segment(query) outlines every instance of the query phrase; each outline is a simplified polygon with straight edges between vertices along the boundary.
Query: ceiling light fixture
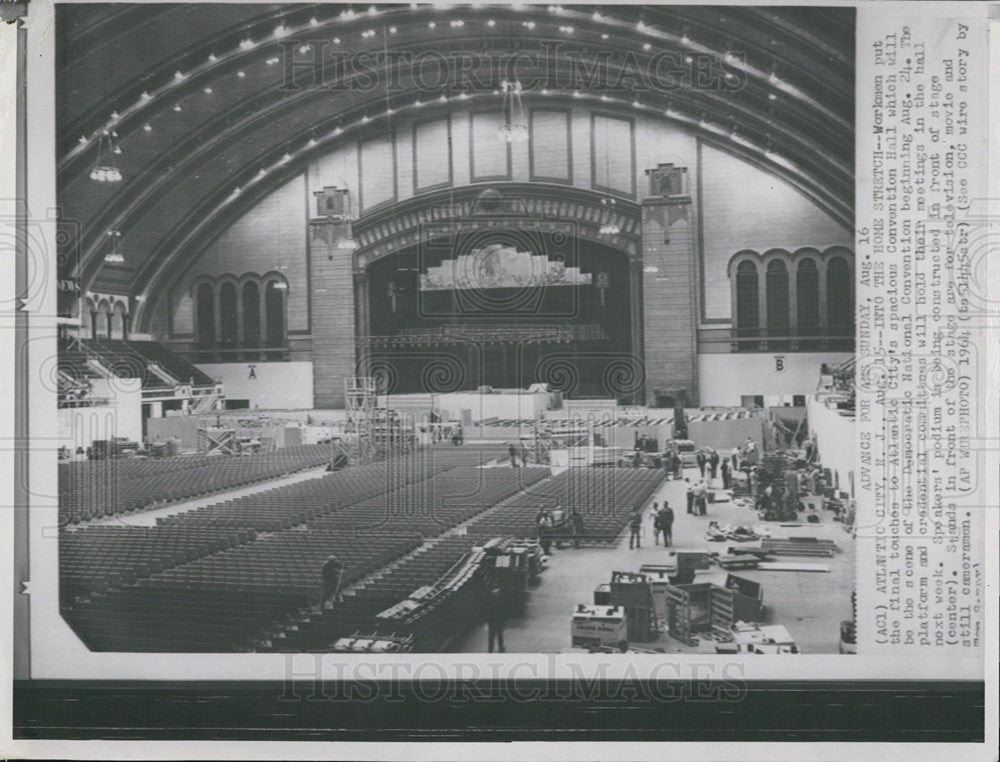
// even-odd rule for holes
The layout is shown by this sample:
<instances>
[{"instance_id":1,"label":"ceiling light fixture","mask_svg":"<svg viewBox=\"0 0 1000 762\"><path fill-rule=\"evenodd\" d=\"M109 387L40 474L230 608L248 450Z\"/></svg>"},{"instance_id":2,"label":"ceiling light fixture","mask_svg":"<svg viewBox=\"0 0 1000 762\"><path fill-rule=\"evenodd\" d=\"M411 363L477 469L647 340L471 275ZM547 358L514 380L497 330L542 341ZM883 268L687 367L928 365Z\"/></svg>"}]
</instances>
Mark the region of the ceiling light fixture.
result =
<instances>
[{"instance_id":1,"label":"ceiling light fixture","mask_svg":"<svg viewBox=\"0 0 1000 762\"><path fill-rule=\"evenodd\" d=\"M108 235L111 239L111 250L104 256L104 262L112 264L119 264L124 263L125 259L120 250L121 231L116 230L109 230Z\"/></svg>"},{"instance_id":2,"label":"ceiling light fixture","mask_svg":"<svg viewBox=\"0 0 1000 762\"><path fill-rule=\"evenodd\" d=\"M115 162L114 155L121 153L120 148L115 145L109 133L105 131L98 139L98 149L94 167L91 170L89 175L92 180L103 183L115 183L122 181L122 175Z\"/></svg>"},{"instance_id":3,"label":"ceiling light fixture","mask_svg":"<svg viewBox=\"0 0 1000 762\"><path fill-rule=\"evenodd\" d=\"M236 75L240 78L245 78L246 74L244 70L239 70Z\"/></svg>"},{"instance_id":4,"label":"ceiling light fixture","mask_svg":"<svg viewBox=\"0 0 1000 762\"><path fill-rule=\"evenodd\" d=\"M522 85L519 80L509 81L505 80L501 82L502 100L502 110L504 122L497 130L498 138L504 143L518 143L527 141L528 133L523 104L521 99Z\"/></svg>"},{"instance_id":5,"label":"ceiling light fixture","mask_svg":"<svg viewBox=\"0 0 1000 762\"><path fill-rule=\"evenodd\" d=\"M601 199L601 203L605 210L603 215L604 219L599 229L599 235L606 236L611 236L618 235L621 231L620 227L615 223L613 216L615 209L615 200L609 196L607 196Z\"/></svg>"}]
</instances>

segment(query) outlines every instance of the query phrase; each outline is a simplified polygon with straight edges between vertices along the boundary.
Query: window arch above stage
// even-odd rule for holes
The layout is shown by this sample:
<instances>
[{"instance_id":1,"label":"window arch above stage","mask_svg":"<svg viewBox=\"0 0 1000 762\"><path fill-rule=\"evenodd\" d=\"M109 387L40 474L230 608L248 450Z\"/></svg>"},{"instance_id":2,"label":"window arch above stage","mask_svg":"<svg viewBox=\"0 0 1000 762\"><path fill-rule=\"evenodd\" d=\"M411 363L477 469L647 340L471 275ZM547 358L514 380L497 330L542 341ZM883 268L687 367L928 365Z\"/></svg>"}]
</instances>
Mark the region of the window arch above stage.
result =
<instances>
[{"instance_id":1,"label":"window arch above stage","mask_svg":"<svg viewBox=\"0 0 1000 762\"><path fill-rule=\"evenodd\" d=\"M198 359L205 362L235 362L286 359L287 333L287 311L289 283L283 274L272 271L264 274L246 273L242 275L200 276L191 285L194 304L195 341Z\"/></svg>"},{"instance_id":2,"label":"window arch above stage","mask_svg":"<svg viewBox=\"0 0 1000 762\"><path fill-rule=\"evenodd\" d=\"M797 323L799 334L805 336L815 335L820 327L819 268L815 258L806 256L799 260L796 269Z\"/></svg>"},{"instance_id":3,"label":"window arch above stage","mask_svg":"<svg viewBox=\"0 0 1000 762\"><path fill-rule=\"evenodd\" d=\"M787 332L790 326L789 315L789 286L788 269L783 259L773 258L766 265L766 302L767 306L766 323L769 334Z\"/></svg>"},{"instance_id":4,"label":"window arch above stage","mask_svg":"<svg viewBox=\"0 0 1000 762\"><path fill-rule=\"evenodd\" d=\"M854 317L854 275L853 252L840 246L821 250L806 246L791 253L783 249L771 249L763 253L744 249L731 258L728 269L732 299L732 316L731 347L733 351L749 351L842 349L849 352L853 345Z\"/></svg>"}]
</instances>

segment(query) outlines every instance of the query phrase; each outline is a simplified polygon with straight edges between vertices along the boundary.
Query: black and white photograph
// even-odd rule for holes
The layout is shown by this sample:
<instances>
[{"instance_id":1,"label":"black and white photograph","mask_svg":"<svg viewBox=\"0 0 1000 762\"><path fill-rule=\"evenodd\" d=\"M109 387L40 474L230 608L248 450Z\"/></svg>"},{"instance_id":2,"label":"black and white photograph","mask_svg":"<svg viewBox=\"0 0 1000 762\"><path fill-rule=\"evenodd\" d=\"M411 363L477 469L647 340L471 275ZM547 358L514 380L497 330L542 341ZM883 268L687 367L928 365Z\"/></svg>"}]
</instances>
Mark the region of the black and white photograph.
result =
<instances>
[{"instance_id":1,"label":"black and white photograph","mask_svg":"<svg viewBox=\"0 0 1000 762\"><path fill-rule=\"evenodd\" d=\"M399 704L383 740L435 740L452 721L473 740L595 740L714 740L720 729L694 711L736 712L753 740L920 740L918 728L846 701L865 728L838 710L837 680L919 714L905 680L920 680L937 742L984 742L982 664L995 654L995 590L996 458L994 241L986 130L1000 103L989 92L988 6L945 3L933 19L926 3L793 5L461 3L23 2L6 5L4 80L19 93L2 139L12 141L11 269L2 304L10 357L12 654L18 739L97 738L245 739L306 740L377 740L381 721L352 700L329 699L340 720L299 703L295 686L379 685L492 680L507 702L498 714L462 694L467 718L422 720ZM685 681L684 710L655 690L634 702L635 737L615 736L613 717L575 721L532 711L516 680L558 679L613 686ZM200 681L201 702L244 701L209 727L186 697L175 715L151 698L149 722L96 714L95 703L128 695L79 681ZM780 708L763 717L770 689L789 713L837 733L778 739ZM814 681L814 706L777 681L768 690L758 680ZM268 709L256 715L249 680L270 681Z\"/></svg>"},{"instance_id":2,"label":"black and white photograph","mask_svg":"<svg viewBox=\"0 0 1000 762\"><path fill-rule=\"evenodd\" d=\"M87 648L100 651L315 652L556 652L849 653L853 652L853 174L854 10L618 6L613 8L212 5L65 5L56 7L59 202L66 229L58 362L60 603L62 615Z\"/></svg>"}]
</instances>

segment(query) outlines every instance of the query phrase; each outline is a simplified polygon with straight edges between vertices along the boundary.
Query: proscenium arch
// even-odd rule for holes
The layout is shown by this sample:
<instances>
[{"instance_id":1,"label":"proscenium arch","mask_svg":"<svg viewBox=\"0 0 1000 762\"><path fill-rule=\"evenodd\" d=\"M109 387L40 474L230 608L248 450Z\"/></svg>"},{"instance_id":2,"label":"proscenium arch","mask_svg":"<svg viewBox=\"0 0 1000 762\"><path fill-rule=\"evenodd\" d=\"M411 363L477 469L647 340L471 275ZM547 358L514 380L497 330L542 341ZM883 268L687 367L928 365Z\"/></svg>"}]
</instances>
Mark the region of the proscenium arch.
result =
<instances>
[{"instance_id":1,"label":"proscenium arch","mask_svg":"<svg viewBox=\"0 0 1000 762\"><path fill-rule=\"evenodd\" d=\"M488 188L497 189L507 199L517 198L525 202L526 218L548 229L557 230L621 250L630 257L635 257L640 250L641 206L636 202L618 196L613 214L602 203L609 194L579 187L559 184L499 182L446 188L419 194L408 199L381 207L356 221L353 235L360 245L354 256L355 269L417 243L427 223L440 224L448 220L477 224L504 219L475 213L475 199ZM230 216L226 224L207 225L206 235L200 238L198 247L184 250L188 259L193 262L237 219L267 194L254 196L246 208ZM162 263L148 290L163 299L170 289L157 286L161 281L173 283L182 276L183 271L172 271L166 263ZM148 331L158 303L151 298L139 301L134 321L141 331ZM622 231L616 236L600 236L599 230L602 223L613 218ZM443 210L454 210L454 216L443 216Z\"/></svg>"},{"instance_id":2,"label":"proscenium arch","mask_svg":"<svg viewBox=\"0 0 1000 762\"><path fill-rule=\"evenodd\" d=\"M637 256L640 244L641 208L638 203L619 198L612 216L606 218L607 208L601 203L608 194L581 188L554 184L501 182L456 187L419 195L381 208L356 224L354 235L360 246L355 254L356 268L360 269L420 242L422 237L437 224L443 233L450 229L484 229L523 225L545 232L560 232L616 249L631 257ZM483 214L477 210L476 200L488 189L495 189L508 201L523 202L524 216ZM613 219L622 231L616 236L600 235L599 229L605 219Z\"/></svg>"}]
</instances>

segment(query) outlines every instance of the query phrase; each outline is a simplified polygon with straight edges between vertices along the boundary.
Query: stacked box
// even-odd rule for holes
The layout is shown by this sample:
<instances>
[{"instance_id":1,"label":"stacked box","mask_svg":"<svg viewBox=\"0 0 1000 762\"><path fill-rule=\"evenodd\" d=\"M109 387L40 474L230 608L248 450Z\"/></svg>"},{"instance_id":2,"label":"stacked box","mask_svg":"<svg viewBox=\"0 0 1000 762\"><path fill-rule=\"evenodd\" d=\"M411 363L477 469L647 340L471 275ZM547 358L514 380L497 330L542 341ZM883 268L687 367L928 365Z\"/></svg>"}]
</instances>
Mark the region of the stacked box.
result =
<instances>
[{"instance_id":1,"label":"stacked box","mask_svg":"<svg viewBox=\"0 0 1000 762\"><path fill-rule=\"evenodd\" d=\"M619 606L590 606L579 604L573 614L571 626L571 639L573 647L605 646L614 646L626 639L626 618L624 609Z\"/></svg>"}]
</instances>

